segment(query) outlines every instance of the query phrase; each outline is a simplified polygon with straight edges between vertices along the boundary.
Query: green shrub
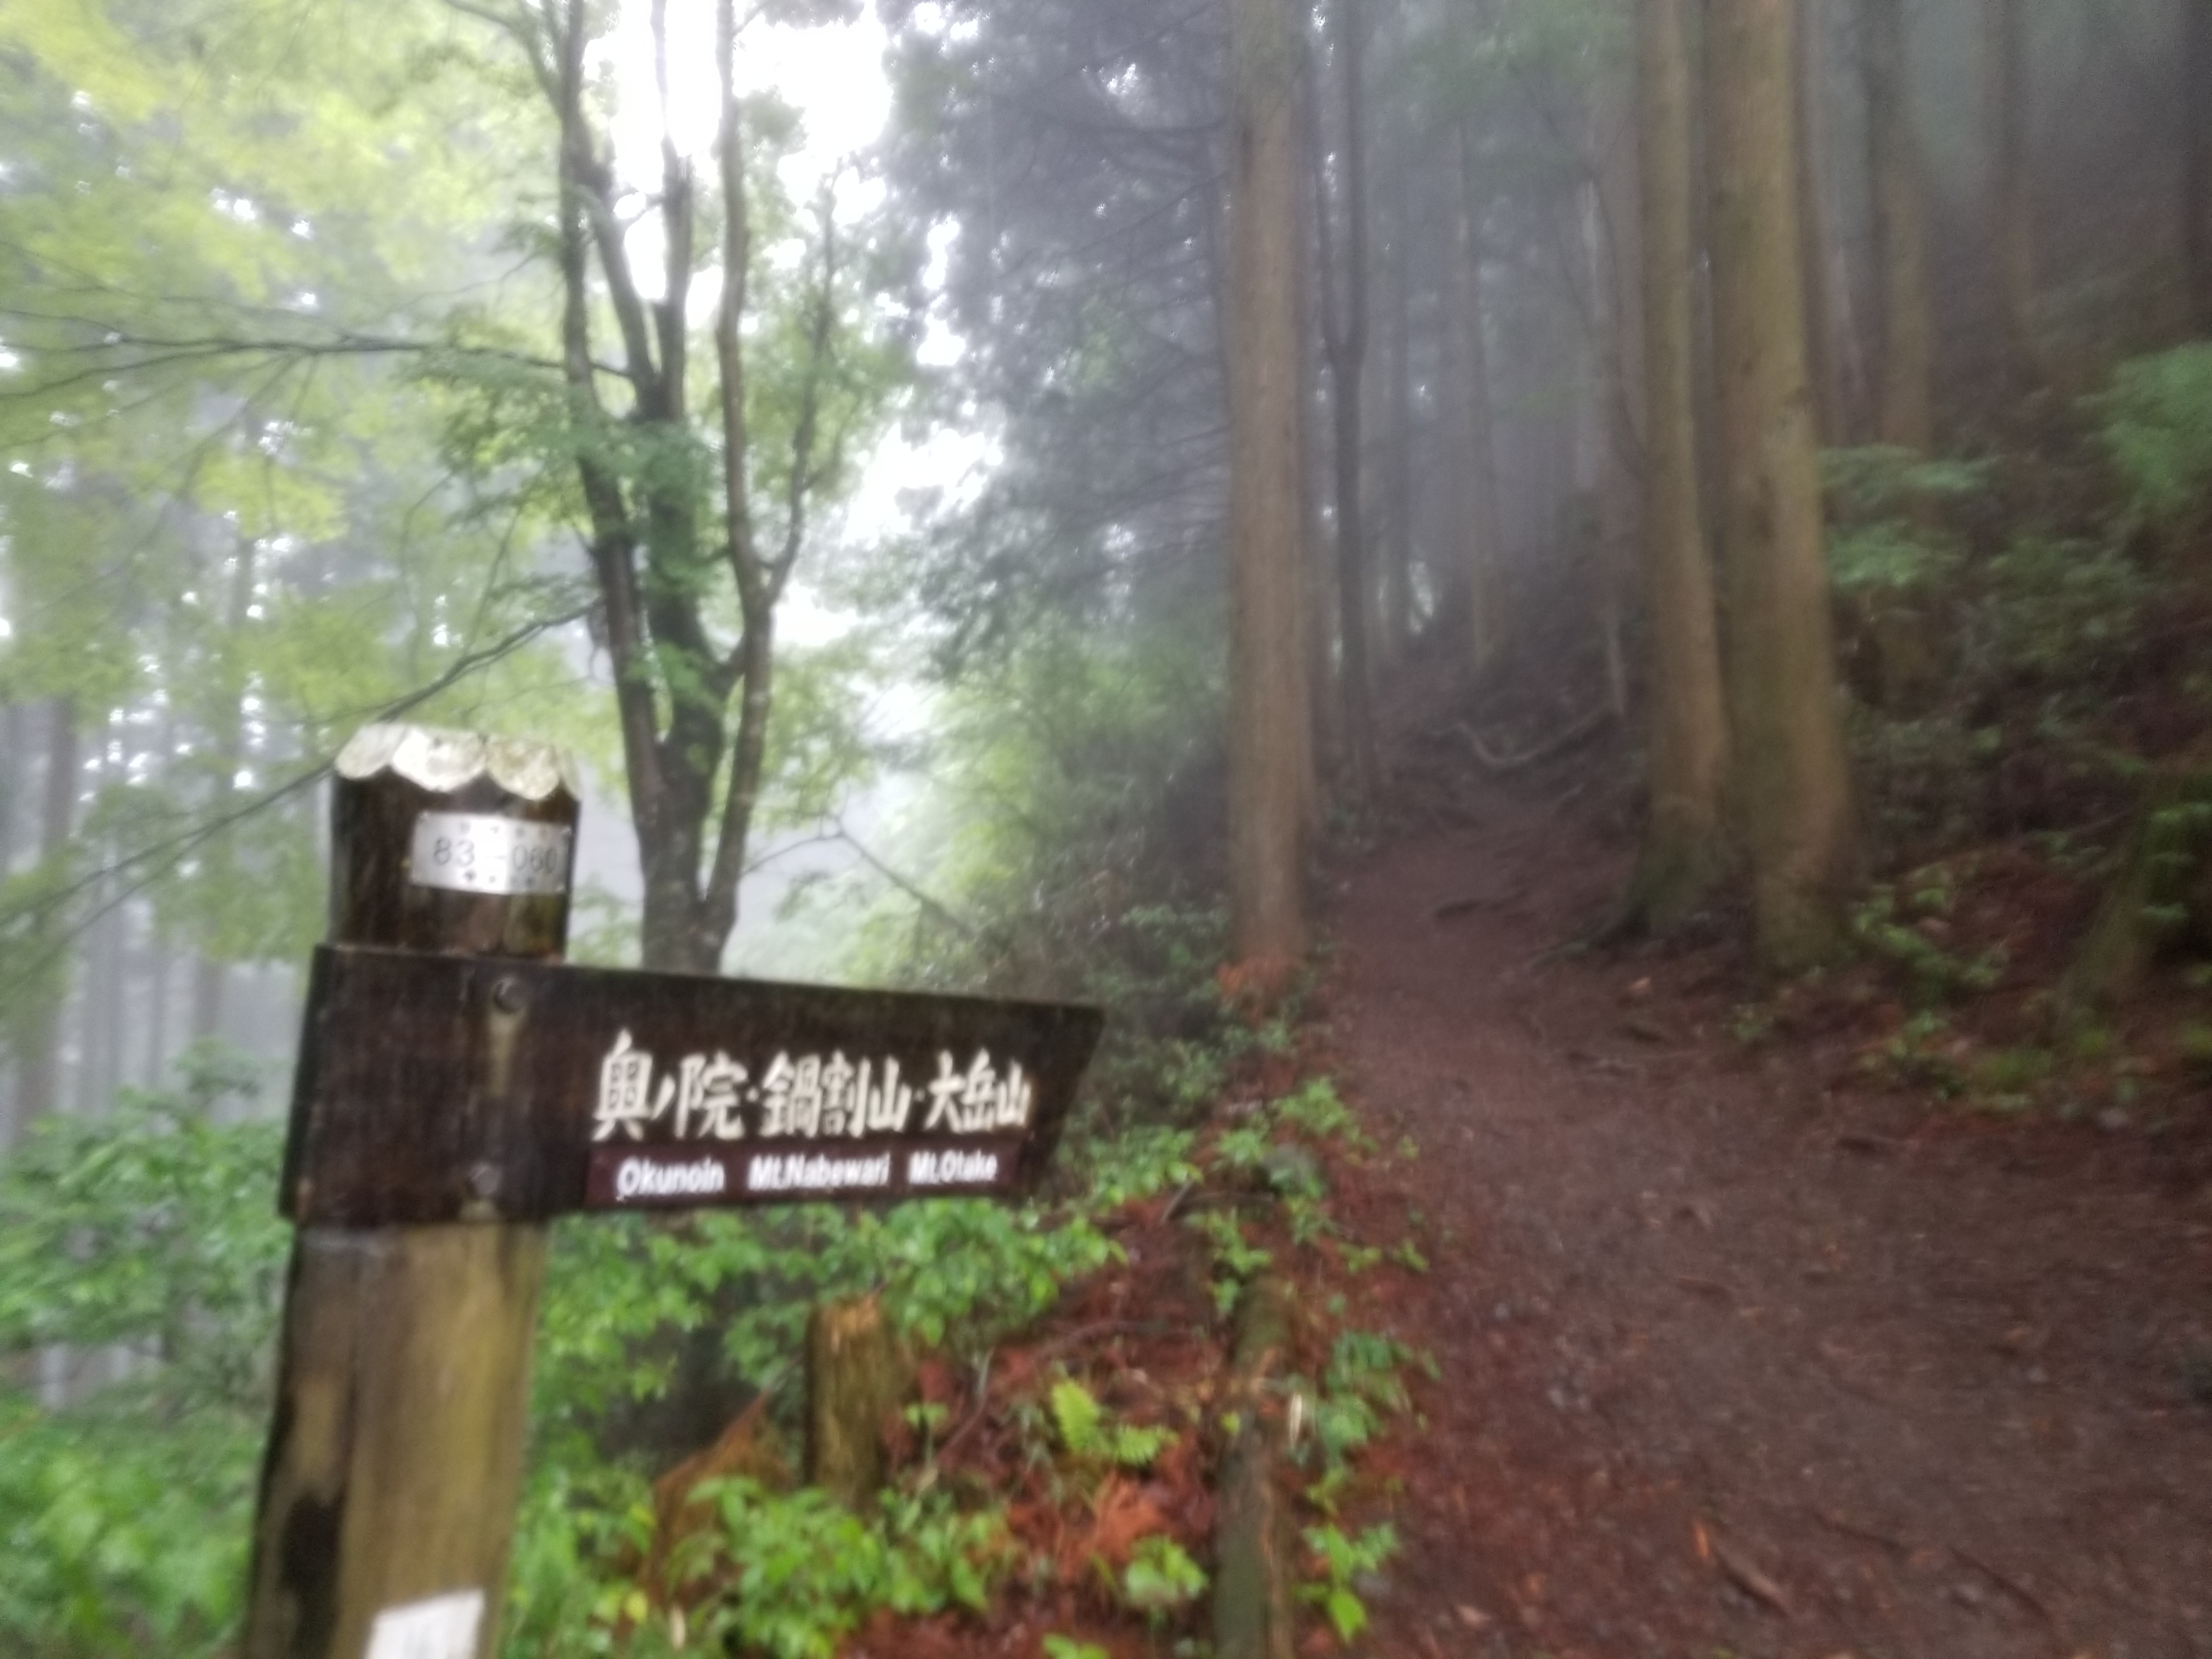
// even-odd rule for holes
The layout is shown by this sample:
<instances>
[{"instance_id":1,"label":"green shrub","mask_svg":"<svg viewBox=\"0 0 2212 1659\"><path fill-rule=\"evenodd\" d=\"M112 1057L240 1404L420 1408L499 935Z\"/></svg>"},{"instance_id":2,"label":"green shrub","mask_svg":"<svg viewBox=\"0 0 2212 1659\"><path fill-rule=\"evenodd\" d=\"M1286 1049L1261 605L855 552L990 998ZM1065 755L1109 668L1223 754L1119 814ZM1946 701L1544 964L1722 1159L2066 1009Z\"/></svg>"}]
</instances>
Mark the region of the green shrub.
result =
<instances>
[{"instance_id":1,"label":"green shrub","mask_svg":"<svg viewBox=\"0 0 2212 1659\"><path fill-rule=\"evenodd\" d=\"M2088 401L2102 441L2120 476L2132 510L2151 522L2172 522L2193 517L2212 500L2212 343L2200 342L2124 362L2115 371L2108 390Z\"/></svg>"},{"instance_id":2,"label":"green shrub","mask_svg":"<svg viewBox=\"0 0 2212 1659\"><path fill-rule=\"evenodd\" d=\"M112 1380L50 1406L22 1382L0 1383L0 1649L33 1659L216 1653L229 1639L241 1608L255 1468L266 1426L273 1338L289 1231L274 1213L282 1133L272 1124L215 1122L226 1098L251 1091L252 1068L238 1057L204 1045L185 1056L173 1093L125 1092L107 1117L44 1117L0 1166L0 1355L17 1356L11 1376L34 1376L37 1353Z\"/></svg>"}]
</instances>

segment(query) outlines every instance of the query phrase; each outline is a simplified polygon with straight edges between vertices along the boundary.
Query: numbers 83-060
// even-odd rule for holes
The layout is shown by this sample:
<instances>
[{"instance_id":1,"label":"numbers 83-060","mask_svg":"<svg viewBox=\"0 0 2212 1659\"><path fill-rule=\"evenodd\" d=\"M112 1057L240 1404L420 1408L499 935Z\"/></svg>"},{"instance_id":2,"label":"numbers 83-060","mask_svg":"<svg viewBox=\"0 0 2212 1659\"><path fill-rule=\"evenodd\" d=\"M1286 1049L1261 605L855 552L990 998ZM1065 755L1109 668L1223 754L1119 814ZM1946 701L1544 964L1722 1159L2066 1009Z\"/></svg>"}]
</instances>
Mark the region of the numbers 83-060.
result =
<instances>
[{"instance_id":1,"label":"numbers 83-060","mask_svg":"<svg viewBox=\"0 0 2212 1659\"><path fill-rule=\"evenodd\" d=\"M571 830L568 827L485 815L424 811L416 819L410 847L410 878L414 884L453 890L501 895L558 893L567 889Z\"/></svg>"}]
</instances>

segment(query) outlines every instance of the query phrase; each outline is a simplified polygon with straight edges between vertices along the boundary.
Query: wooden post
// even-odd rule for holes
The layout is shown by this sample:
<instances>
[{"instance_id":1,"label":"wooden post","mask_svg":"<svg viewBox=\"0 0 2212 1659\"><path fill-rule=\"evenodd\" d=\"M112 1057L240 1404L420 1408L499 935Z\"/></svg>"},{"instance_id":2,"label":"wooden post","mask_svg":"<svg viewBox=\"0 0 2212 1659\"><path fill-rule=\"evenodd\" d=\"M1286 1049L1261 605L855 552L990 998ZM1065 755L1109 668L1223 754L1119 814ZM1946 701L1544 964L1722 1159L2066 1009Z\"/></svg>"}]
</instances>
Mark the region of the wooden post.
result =
<instances>
[{"instance_id":1,"label":"wooden post","mask_svg":"<svg viewBox=\"0 0 2212 1659\"><path fill-rule=\"evenodd\" d=\"M484 1164L469 1176L483 1221L364 1228L302 1224L289 1270L275 1413L262 1475L244 1654L249 1659L489 1659L494 1653L522 1462L530 1347L545 1255L544 1225L499 1222L499 1170ZM410 726L375 726L361 732L338 757L334 801L331 942L490 957L557 959L564 947L579 790L566 757L545 745ZM526 1012L503 981L492 996L490 1054L510 1057Z\"/></svg>"}]
</instances>

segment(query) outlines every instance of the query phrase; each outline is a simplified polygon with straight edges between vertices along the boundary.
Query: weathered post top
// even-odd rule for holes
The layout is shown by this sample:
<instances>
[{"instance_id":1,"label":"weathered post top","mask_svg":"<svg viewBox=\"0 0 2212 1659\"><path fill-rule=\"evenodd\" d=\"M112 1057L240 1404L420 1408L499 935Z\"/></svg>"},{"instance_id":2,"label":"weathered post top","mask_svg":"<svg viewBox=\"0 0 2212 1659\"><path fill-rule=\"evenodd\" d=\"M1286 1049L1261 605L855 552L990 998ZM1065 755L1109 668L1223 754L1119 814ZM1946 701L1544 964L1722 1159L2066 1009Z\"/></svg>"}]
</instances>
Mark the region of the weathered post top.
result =
<instances>
[{"instance_id":1,"label":"weathered post top","mask_svg":"<svg viewBox=\"0 0 2212 1659\"><path fill-rule=\"evenodd\" d=\"M284 1201L301 1219L289 1277L275 1418L264 1468L243 1656L255 1659L491 1659L520 1469L530 1347L545 1249L543 1226L408 1224L496 1214L501 1150L531 1127L507 1081L525 1020L496 994L495 980L460 1040L425 1054L388 1004L345 1011L337 1022L398 1067L378 1091L355 1095L311 1122L296 1111L286 1154ZM357 951L448 968L548 971L564 949L580 793L573 763L548 744L410 725L381 724L356 733L336 760L329 942L319 953L306 1019L307 1055L320 1052L334 1016L323 1000L328 963ZM364 1205L362 1213L319 1214L307 1197L349 1173L380 1190L398 1152L413 1146L441 1158L441 1203L425 1215ZM358 1157L333 1159L325 1143L334 1139Z\"/></svg>"},{"instance_id":2,"label":"weathered post top","mask_svg":"<svg viewBox=\"0 0 2212 1659\"><path fill-rule=\"evenodd\" d=\"M564 950L580 789L573 759L552 744L412 725L380 724L364 727L336 758L330 939L334 945L378 945L477 956L555 958Z\"/></svg>"}]
</instances>

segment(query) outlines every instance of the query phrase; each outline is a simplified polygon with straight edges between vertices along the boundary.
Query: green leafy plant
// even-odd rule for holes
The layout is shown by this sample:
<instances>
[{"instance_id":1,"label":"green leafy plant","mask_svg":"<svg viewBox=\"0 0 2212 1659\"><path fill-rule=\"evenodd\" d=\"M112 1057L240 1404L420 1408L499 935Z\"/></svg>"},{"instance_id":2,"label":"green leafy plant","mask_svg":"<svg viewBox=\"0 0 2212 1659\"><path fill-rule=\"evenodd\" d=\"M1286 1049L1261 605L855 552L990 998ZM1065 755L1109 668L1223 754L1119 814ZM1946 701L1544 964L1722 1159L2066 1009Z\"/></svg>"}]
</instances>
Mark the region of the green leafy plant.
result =
<instances>
[{"instance_id":1,"label":"green leafy plant","mask_svg":"<svg viewBox=\"0 0 2212 1659\"><path fill-rule=\"evenodd\" d=\"M1126 1604L1156 1621L1196 1600L1207 1588L1208 1576L1174 1540L1158 1534L1138 1540L1119 1583L1120 1595Z\"/></svg>"},{"instance_id":2,"label":"green leafy plant","mask_svg":"<svg viewBox=\"0 0 2212 1659\"><path fill-rule=\"evenodd\" d=\"M844 1637L879 1608L911 1617L959 1607L981 1612L1012 1558L1003 1521L994 1511L962 1513L940 1492L917 1498L888 1493L873 1516L856 1515L817 1488L774 1494L749 1479L703 1482L693 1494L713 1505L716 1524L690 1534L674 1550L668 1568L668 1589L691 1610L690 1626L709 1642L782 1659L832 1659Z\"/></svg>"},{"instance_id":3,"label":"green leafy plant","mask_svg":"<svg viewBox=\"0 0 2212 1659\"><path fill-rule=\"evenodd\" d=\"M1365 1604L1353 1586L1358 1577L1375 1573L1396 1553L1400 1545L1394 1528L1386 1523L1365 1528L1356 1536L1348 1536L1332 1523L1304 1529L1303 1536L1320 1575L1299 1586L1299 1595L1321 1608L1340 1641L1348 1642L1358 1635L1369 1622Z\"/></svg>"},{"instance_id":4,"label":"green leafy plant","mask_svg":"<svg viewBox=\"0 0 2212 1659\"><path fill-rule=\"evenodd\" d=\"M189 1656L223 1649L239 1613L256 1459L266 1426L272 1343L289 1231L274 1212L281 1131L266 1122L219 1122L227 1102L250 1091L253 1072L234 1054L204 1047L187 1054L173 1092L125 1092L107 1117L41 1119L0 1167L0 1355L23 1356L0 1382L0 1647L30 1656L156 1652ZM40 1350L68 1361L104 1352L113 1380L51 1407L31 1391L29 1354Z\"/></svg>"},{"instance_id":5,"label":"green leafy plant","mask_svg":"<svg viewBox=\"0 0 2212 1659\"><path fill-rule=\"evenodd\" d=\"M1273 1109L1281 1121L1319 1139L1341 1139L1355 1147L1371 1148L1353 1113L1339 1097L1332 1081L1325 1077L1314 1077L1303 1085L1297 1091L1277 1103Z\"/></svg>"},{"instance_id":6,"label":"green leafy plant","mask_svg":"<svg viewBox=\"0 0 2212 1659\"><path fill-rule=\"evenodd\" d=\"M1048 1395L1054 1424L1066 1451L1078 1460L1139 1469L1149 1466L1176 1437L1174 1430L1158 1426L1140 1426L1117 1423L1090 1391L1071 1378L1055 1381Z\"/></svg>"},{"instance_id":7,"label":"green leafy plant","mask_svg":"<svg viewBox=\"0 0 2212 1659\"><path fill-rule=\"evenodd\" d=\"M1204 1235L1211 1246L1215 1266L1220 1275L1212 1287L1217 1308L1225 1316L1233 1306L1244 1282L1273 1263L1272 1252L1248 1242L1235 1215L1218 1211L1205 1211L1189 1218L1188 1224Z\"/></svg>"},{"instance_id":8,"label":"green leafy plant","mask_svg":"<svg viewBox=\"0 0 2212 1659\"><path fill-rule=\"evenodd\" d=\"M2127 490L2133 509L2153 520L2172 521L2201 510L2212 497L2212 344L2199 342L2120 364L2106 392L2088 402L2100 423L2100 435Z\"/></svg>"}]
</instances>

